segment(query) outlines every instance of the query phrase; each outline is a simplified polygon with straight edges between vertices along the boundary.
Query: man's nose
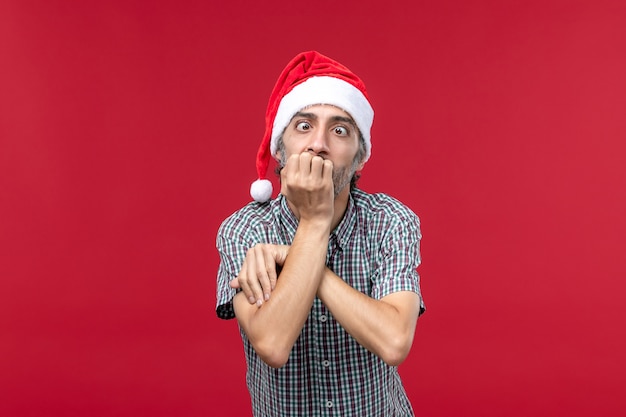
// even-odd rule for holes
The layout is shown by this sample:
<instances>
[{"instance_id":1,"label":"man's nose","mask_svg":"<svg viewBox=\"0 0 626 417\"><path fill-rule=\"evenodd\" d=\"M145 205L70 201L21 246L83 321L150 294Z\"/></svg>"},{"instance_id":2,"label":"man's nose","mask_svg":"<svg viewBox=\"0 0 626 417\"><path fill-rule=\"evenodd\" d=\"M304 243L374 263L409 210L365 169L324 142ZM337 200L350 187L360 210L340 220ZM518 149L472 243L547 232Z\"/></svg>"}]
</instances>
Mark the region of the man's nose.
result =
<instances>
[{"instance_id":1,"label":"man's nose","mask_svg":"<svg viewBox=\"0 0 626 417\"><path fill-rule=\"evenodd\" d=\"M318 129L310 136L310 140L307 146L307 151L312 153L316 155L325 154L328 150L328 133L323 129Z\"/></svg>"}]
</instances>

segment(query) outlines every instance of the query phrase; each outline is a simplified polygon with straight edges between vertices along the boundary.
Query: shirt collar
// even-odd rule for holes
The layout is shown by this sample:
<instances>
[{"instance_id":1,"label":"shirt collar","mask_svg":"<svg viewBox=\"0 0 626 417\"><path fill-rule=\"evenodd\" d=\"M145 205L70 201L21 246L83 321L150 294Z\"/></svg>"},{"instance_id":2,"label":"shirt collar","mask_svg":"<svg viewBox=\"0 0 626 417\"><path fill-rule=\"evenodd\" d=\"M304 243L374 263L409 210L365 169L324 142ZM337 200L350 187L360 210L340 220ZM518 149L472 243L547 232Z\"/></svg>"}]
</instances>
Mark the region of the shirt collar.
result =
<instances>
[{"instance_id":1,"label":"shirt collar","mask_svg":"<svg viewBox=\"0 0 626 417\"><path fill-rule=\"evenodd\" d=\"M353 198L352 191L349 195L348 204L346 210L342 219L338 225L331 233L331 235L335 234L337 243L342 249L345 249L349 243L357 222L356 207Z\"/></svg>"},{"instance_id":2,"label":"shirt collar","mask_svg":"<svg viewBox=\"0 0 626 417\"><path fill-rule=\"evenodd\" d=\"M343 249L348 245L352 234L355 229L357 221L356 208L352 193L350 193L346 210L342 219L338 225L331 233L331 239L333 234L338 245ZM282 225L281 229L285 232L285 236L290 242L293 241L298 224L298 220L289 207L286 198L280 193L274 202L274 214L278 222Z\"/></svg>"},{"instance_id":3,"label":"shirt collar","mask_svg":"<svg viewBox=\"0 0 626 417\"><path fill-rule=\"evenodd\" d=\"M280 193L274 202L274 214L277 222L282 226L280 229L284 233L283 237L285 242L292 242L299 222L287 204L287 199Z\"/></svg>"}]
</instances>

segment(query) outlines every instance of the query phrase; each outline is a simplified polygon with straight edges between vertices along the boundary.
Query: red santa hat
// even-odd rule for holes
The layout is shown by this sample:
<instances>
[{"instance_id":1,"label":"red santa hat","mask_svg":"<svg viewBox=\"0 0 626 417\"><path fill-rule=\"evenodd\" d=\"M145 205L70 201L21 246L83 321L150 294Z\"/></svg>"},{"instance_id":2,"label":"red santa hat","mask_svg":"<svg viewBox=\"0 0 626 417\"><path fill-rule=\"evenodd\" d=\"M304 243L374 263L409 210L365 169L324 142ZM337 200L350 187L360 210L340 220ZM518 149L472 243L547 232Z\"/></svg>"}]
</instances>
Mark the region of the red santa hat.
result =
<instances>
[{"instance_id":1,"label":"red santa hat","mask_svg":"<svg viewBox=\"0 0 626 417\"><path fill-rule=\"evenodd\" d=\"M266 177L271 155L275 156L277 149L277 140L288 125L295 114L306 107L318 104L327 104L336 106L349 114L353 118L363 137L365 144L365 163L371 154L370 134L374 113L369 101L365 86L361 79L343 65L315 51L300 53L289 62L279 77L270 97L266 113L266 130L258 151L256 162L258 178L251 186L250 193L254 200L261 202L268 201L272 195L272 184Z\"/></svg>"}]
</instances>

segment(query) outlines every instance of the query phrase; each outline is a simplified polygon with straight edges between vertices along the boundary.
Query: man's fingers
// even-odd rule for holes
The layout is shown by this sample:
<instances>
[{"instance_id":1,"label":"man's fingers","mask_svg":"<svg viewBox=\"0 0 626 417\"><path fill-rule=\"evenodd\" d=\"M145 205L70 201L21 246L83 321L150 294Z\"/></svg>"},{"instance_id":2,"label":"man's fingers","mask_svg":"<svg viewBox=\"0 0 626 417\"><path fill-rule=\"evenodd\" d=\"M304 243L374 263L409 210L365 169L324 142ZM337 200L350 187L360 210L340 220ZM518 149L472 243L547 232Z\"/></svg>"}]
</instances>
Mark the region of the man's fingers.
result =
<instances>
[{"instance_id":1,"label":"man's fingers","mask_svg":"<svg viewBox=\"0 0 626 417\"><path fill-rule=\"evenodd\" d=\"M245 259L239 275L236 279L241 289L250 303L254 305L255 301L252 290L251 290L248 279L248 263Z\"/></svg>"},{"instance_id":2,"label":"man's fingers","mask_svg":"<svg viewBox=\"0 0 626 417\"><path fill-rule=\"evenodd\" d=\"M253 249L255 250L256 270L256 276L261 288L262 293L261 298L257 298L257 304L260 302L266 301L270 298L271 286L269 272L270 266L273 266L273 258L269 254L269 249L264 245L258 245Z\"/></svg>"},{"instance_id":3,"label":"man's fingers","mask_svg":"<svg viewBox=\"0 0 626 417\"><path fill-rule=\"evenodd\" d=\"M311 166L311 171L310 171L312 179L316 179L320 178L321 180L323 173L323 168L325 164L325 160L318 156L316 156L311 159L310 168Z\"/></svg>"},{"instance_id":4,"label":"man's fingers","mask_svg":"<svg viewBox=\"0 0 626 417\"><path fill-rule=\"evenodd\" d=\"M248 250L239 275L230 282L230 288L241 289L246 297L250 304L255 304L260 307L266 301L270 298L271 292L275 289L278 277L277 265L283 265L290 247L286 245L258 244Z\"/></svg>"},{"instance_id":5,"label":"man's fingers","mask_svg":"<svg viewBox=\"0 0 626 417\"><path fill-rule=\"evenodd\" d=\"M275 287L277 279L276 264L276 256L275 249L268 248L264 253L265 257L265 265L269 282L269 288L264 288L265 294L265 299L268 300L271 292Z\"/></svg>"},{"instance_id":6,"label":"man's fingers","mask_svg":"<svg viewBox=\"0 0 626 417\"><path fill-rule=\"evenodd\" d=\"M325 179L330 179L330 181L332 181L333 169L333 162L327 159L323 161L322 176Z\"/></svg>"},{"instance_id":7,"label":"man's fingers","mask_svg":"<svg viewBox=\"0 0 626 417\"><path fill-rule=\"evenodd\" d=\"M247 261L247 276L249 287L250 287L251 295L246 294L248 299L251 303L256 303L259 307L263 302L263 294L262 289L259 282L258 273L258 266L255 254L255 249L251 248L248 253Z\"/></svg>"},{"instance_id":8,"label":"man's fingers","mask_svg":"<svg viewBox=\"0 0 626 417\"><path fill-rule=\"evenodd\" d=\"M285 166L282 171L288 176L292 176L295 173L299 171L300 167L300 160L299 155L295 154L289 157L287 161Z\"/></svg>"},{"instance_id":9,"label":"man's fingers","mask_svg":"<svg viewBox=\"0 0 626 417\"><path fill-rule=\"evenodd\" d=\"M288 183L290 180L299 169L299 160L300 162L299 155L295 154L290 156L287 160L280 173L281 179L281 194L287 195L288 191Z\"/></svg>"},{"instance_id":10,"label":"man's fingers","mask_svg":"<svg viewBox=\"0 0 626 417\"><path fill-rule=\"evenodd\" d=\"M290 246L288 245L276 245L274 248L276 254L275 257L275 261L277 265L283 266L284 263L288 254L288 253Z\"/></svg>"},{"instance_id":11,"label":"man's fingers","mask_svg":"<svg viewBox=\"0 0 626 417\"><path fill-rule=\"evenodd\" d=\"M299 161L298 172L303 175L306 176L311 173L311 165L312 155L308 152L304 152L300 154L299 155Z\"/></svg>"}]
</instances>

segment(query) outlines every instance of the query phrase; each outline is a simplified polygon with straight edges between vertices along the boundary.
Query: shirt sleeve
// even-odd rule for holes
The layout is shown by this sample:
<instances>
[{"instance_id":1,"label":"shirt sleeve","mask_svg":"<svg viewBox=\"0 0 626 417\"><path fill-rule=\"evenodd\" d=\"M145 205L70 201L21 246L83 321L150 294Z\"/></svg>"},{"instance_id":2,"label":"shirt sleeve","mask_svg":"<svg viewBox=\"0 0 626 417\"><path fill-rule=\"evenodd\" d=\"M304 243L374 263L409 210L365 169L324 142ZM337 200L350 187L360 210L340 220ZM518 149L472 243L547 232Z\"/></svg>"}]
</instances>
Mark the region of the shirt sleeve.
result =
<instances>
[{"instance_id":1,"label":"shirt sleeve","mask_svg":"<svg viewBox=\"0 0 626 417\"><path fill-rule=\"evenodd\" d=\"M217 284L217 294L216 313L219 319L232 319L235 317L233 305L233 299L237 291L229 286L230 281L237 277L249 246L244 243L243 238L234 233L229 224L229 220L226 220L219 230L216 240L216 244L220 257L220 264L218 269Z\"/></svg>"},{"instance_id":2,"label":"shirt sleeve","mask_svg":"<svg viewBox=\"0 0 626 417\"><path fill-rule=\"evenodd\" d=\"M405 291L411 291L418 294L420 305L420 315L426 311L420 288L420 277L417 269L421 262L420 247L421 236L420 221L417 215L409 211L399 216L390 227L388 233L382 240L379 263L375 275L372 297L379 299L394 292Z\"/></svg>"}]
</instances>

